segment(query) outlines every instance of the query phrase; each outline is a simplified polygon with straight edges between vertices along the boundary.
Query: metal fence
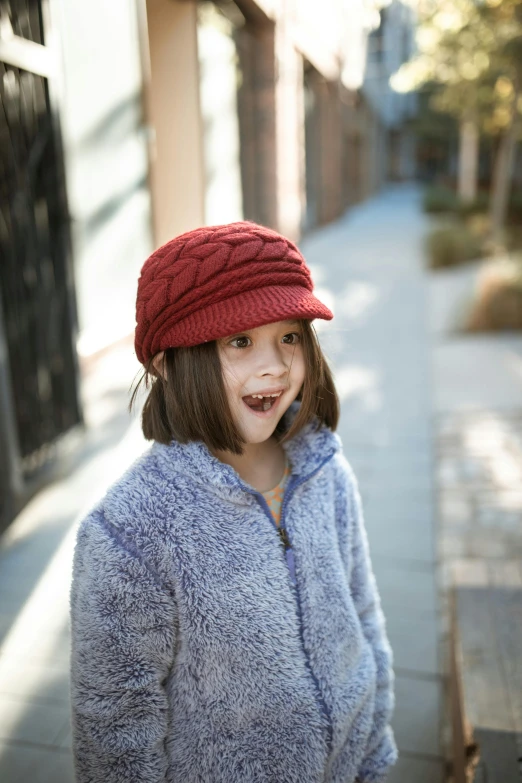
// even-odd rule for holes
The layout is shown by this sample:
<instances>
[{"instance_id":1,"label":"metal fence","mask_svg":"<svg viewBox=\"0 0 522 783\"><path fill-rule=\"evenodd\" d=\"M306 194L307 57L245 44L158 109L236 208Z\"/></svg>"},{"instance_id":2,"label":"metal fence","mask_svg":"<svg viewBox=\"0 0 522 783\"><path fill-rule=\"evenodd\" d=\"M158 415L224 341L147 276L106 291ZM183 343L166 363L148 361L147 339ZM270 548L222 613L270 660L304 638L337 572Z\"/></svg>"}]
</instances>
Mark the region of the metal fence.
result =
<instances>
[{"instance_id":1,"label":"metal fence","mask_svg":"<svg viewBox=\"0 0 522 783\"><path fill-rule=\"evenodd\" d=\"M0 0L0 317L0 494L0 527L4 527L23 501L30 484L46 459L47 447L82 420L79 392L79 376L75 345L77 323L63 159L57 111L57 100L53 92L53 76L56 63L45 44L48 17L46 0Z\"/></svg>"}]
</instances>

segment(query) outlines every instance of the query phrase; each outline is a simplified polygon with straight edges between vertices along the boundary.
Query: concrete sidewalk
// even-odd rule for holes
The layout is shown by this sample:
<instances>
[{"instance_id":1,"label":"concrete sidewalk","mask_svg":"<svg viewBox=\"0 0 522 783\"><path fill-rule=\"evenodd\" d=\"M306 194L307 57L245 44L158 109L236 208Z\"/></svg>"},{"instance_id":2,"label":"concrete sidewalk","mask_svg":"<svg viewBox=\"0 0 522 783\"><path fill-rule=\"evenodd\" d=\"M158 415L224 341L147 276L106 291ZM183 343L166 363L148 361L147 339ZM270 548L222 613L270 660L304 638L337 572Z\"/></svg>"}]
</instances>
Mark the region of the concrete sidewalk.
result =
<instances>
[{"instance_id":1,"label":"concrete sidewalk","mask_svg":"<svg viewBox=\"0 0 522 783\"><path fill-rule=\"evenodd\" d=\"M490 259L446 269L440 269L431 275L430 292L434 374L436 382L434 390L434 430L437 459L436 484L438 503L439 598L441 607L445 672L450 669L450 598L455 586L488 588L497 593L500 588L522 590L522 331L462 333L458 329L482 270L489 265ZM494 709L492 704L482 728L509 731L517 731L516 712ZM477 779L488 778L481 761L476 770ZM451 740L451 725L446 721L445 745ZM508 681L508 685L516 693L516 685Z\"/></svg>"},{"instance_id":2,"label":"concrete sidewalk","mask_svg":"<svg viewBox=\"0 0 522 783\"><path fill-rule=\"evenodd\" d=\"M334 307L335 319L320 326L321 341L332 364L342 402L341 433L346 456L356 472L361 490L372 558L395 658L396 686L396 711L393 723L401 757L389 779L390 783L441 783L445 778L440 738L443 682L439 648L439 608L437 599L431 353L428 314L428 274L424 269L422 240L429 223L420 210L420 192L413 186L397 186L351 211L346 217L308 239L302 246L317 281L318 293Z\"/></svg>"},{"instance_id":3,"label":"concrete sidewalk","mask_svg":"<svg viewBox=\"0 0 522 783\"><path fill-rule=\"evenodd\" d=\"M0 546L0 593L2 597L0 615L0 781L7 783L73 783L70 724L68 602L76 524L106 489L148 445L142 435L138 417L143 397L132 417L126 412L129 388L139 367L129 342L114 348L85 373L82 392L87 430L79 448L64 457L60 476L32 499L3 535Z\"/></svg>"},{"instance_id":4,"label":"concrete sidewalk","mask_svg":"<svg viewBox=\"0 0 522 783\"><path fill-rule=\"evenodd\" d=\"M397 704L394 725L402 757L388 783L440 783L444 780L439 737L441 702L435 567L430 351L427 329L427 275L423 270L421 242L426 223L420 211L418 190L400 185L350 212L345 218L307 238L302 246L313 272L319 295L335 309L335 320L315 323L326 351L331 360L342 401L341 437L360 483L372 557L395 655ZM73 470L35 497L5 535L0 550L1 633L0 664L0 780L10 783L72 783L68 689L68 592L76 521L116 477L146 448L136 414L131 421L125 411L130 385L139 368L130 344L121 346L92 368L83 390L90 428Z\"/></svg>"}]
</instances>

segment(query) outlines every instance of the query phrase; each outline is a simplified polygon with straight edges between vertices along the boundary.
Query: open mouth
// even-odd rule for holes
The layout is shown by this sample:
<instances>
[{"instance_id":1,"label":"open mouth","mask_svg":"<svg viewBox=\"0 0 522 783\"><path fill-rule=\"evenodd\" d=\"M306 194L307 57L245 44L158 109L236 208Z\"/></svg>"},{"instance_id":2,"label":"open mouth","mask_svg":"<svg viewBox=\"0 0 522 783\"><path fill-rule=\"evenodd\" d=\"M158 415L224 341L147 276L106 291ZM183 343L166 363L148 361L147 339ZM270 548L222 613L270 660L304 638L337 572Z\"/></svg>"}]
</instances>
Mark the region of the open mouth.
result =
<instances>
[{"instance_id":1,"label":"open mouth","mask_svg":"<svg viewBox=\"0 0 522 783\"><path fill-rule=\"evenodd\" d=\"M265 413L277 407L280 398L282 394L282 391L276 395L270 395L261 397L259 396L248 395L242 398L246 405L253 411L257 413Z\"/></svg>"}]
</instances>

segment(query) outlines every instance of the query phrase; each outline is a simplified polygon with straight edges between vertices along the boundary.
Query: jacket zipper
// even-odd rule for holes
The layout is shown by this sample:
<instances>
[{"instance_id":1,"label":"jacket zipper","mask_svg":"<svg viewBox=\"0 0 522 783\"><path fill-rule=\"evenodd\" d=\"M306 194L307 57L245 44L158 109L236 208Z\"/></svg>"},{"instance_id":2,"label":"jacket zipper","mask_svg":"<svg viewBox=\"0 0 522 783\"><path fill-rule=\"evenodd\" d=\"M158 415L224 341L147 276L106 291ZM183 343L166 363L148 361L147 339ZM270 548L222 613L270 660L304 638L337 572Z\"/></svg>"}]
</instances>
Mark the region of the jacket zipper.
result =
<instances>
[{"instance_id":1,"label":"jacket zipper","mask_svg":"<svg viewBox=\"0 0 522 783\"><path fill-rule=\"evenodd\" d=\"M255 490L249 490L258 500L275 528L284 547L285 566L289 567L286 558L286 549L291 547L291 543L288 537L288 533L284 525L284 510L296 488L312 477L333 457L335 452L331 452L313 472L294 482L294 475L290 477L283 499L281 510L280 527L278 528L267 503L263 495ZM324 700L320 686L311 666L304 642L301 601L299 595L297 577L296 573L294 590L298 613L301 644L304 653L306 666L314 682L317 694L317 699L321 711L327 722L327 740L328 750L332 749L333 726L330 714Z\"/></svg>"}]
</instances>

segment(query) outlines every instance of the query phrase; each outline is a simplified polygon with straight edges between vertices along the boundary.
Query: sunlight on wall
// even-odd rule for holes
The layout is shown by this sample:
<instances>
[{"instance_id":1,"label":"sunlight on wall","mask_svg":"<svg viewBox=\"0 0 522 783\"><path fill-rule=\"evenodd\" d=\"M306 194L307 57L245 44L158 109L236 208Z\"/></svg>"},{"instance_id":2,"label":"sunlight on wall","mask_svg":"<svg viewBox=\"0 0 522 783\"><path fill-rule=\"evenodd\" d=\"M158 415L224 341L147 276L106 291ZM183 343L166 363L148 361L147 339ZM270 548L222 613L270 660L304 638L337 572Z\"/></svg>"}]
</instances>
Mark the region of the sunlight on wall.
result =
<instances>
[{"instance_id":1,"label":"sunlight on wall","mask_svg":"<svg viewBox=\"0 0 522 783\"><path fill-rule=\"evenodd\" d=\"M143 187L126 198L116 213L87 237L83 230L78 232L77 251L77 297L83 325L77 344L79 355L89 355L108 344L129 335L135 327L135 301L140 267L150 252L149 215L150 197L147 188Z\"/></svg>"},{"instance_id":2,"label":"sunlight on wall","mask_svg":"<svg viewBox=\"0 0 522 783\"><path fill-rule=\"evenodd\" d=\"M88 354L130 333L134 327L136 283L141 265L152 249L150 197L147 184L148 162L146 131L144 124L141 93L142 79L135 8L124 0L82 2L78 0L53 0L53 5L60 21L64 82L63 104L60 108L71 224L80 335L79 352Z\"/></svg>"},{"instance_id":3,"label":"sunlight on wall","mask_svg":"<svg viewBox=\"0 0 522 783\"><path fill-rule=\"evenodd\" d=\"M198 15L198 50L200 66L200 98L204 132L203 137L206 182L205 197L205 221L207 225L219 224L243 219L239 131L237 107L237 54L232 35L233 27L215 8L205 5Z\"/></svg>"}]
</instances>

